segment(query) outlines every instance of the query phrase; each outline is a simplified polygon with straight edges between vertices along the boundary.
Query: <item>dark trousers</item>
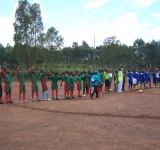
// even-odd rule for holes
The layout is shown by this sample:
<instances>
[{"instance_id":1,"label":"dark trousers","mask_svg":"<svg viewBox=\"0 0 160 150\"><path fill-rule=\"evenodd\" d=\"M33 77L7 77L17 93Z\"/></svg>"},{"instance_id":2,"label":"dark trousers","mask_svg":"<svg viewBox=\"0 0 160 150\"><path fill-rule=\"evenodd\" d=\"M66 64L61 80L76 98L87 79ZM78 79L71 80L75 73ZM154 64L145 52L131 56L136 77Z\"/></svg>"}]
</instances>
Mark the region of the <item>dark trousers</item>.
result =
<instances>
[{"instance_id":1,"label":"dark trousers","mask_svg":"<svg viewBox=\"0 0 160 150\"><path fill-rule=\"evenodd\" d=\"M0 85L0 97L2 97L2 85Z\"/></svg>"},{"instance_id":2,"label":"dark trousers","mask_svg":"<svg viewBox=\"0 0 160 150\"><path fill-rule=\"evenodd\" d=\"M96 92L96 97L98 97L98 86L93 86L94 88L94 90L92 94L91 95L92 98Z\"/></svg>"},{"instance_id":3,"label":"dark trousers","mask_svg":"<svg viewBox=\"0 0 160 150\"><path fill-rule=\"evenodd\" d=\"M125 90L124 89L125 85L125 81L123 81L122 88L123 93Z\"/></svg>"}]
</instances>

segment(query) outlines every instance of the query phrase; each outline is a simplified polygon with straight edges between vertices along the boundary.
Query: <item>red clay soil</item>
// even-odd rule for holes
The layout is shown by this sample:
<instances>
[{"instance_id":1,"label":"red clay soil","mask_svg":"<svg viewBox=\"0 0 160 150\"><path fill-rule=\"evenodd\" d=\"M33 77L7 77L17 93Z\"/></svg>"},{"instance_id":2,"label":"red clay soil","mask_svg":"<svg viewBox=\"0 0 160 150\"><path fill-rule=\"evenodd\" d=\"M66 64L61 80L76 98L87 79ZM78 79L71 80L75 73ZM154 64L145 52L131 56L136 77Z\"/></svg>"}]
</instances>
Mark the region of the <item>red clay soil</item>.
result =
<instances>
[{"instance_id":1,"label":"red clay soil","mask_svg":"<svg viewBox=\"0 0 160 150\"><path fill-rule=\"evenodd\" d=\"M28 103L19 103L18 96L18 82L13 82L12 86L13 88L13 94L12 98L15 104L8 104L0 105L0 150L134 150L160 150L160 88L155 88L144 90L142 94L137 91L131 92L127 91L123 93L115 94L112 92L108 94L103 94L99 99L95 98L92 100L88 97L76 98L71 100L57 100L53 101L31 102L30 82L27 82L27 97ZM62 86L59 90L59 96L63 98L63 89ZM75 96L77 97L77 92L75 89ZM41 87L39 82L39 88L41 92ZM48 86L50 86L50 82L48 82Z\"/></svg>"}]
</instances>

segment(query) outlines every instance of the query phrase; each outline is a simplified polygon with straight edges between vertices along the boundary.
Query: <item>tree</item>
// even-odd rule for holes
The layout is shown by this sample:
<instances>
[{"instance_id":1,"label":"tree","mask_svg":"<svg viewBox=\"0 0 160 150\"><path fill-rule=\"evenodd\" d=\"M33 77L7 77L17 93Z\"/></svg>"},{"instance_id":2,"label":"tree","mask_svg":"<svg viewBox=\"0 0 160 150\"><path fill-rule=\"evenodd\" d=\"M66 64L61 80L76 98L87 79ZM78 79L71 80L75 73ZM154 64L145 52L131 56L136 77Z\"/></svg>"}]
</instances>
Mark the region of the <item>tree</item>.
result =
<instances>
[{"instance_id":1,"label":"tree","mask_svg":"<svg viewBox=\"0 0 160 150\"><path fill-rule=\"evenodd\" d=\"M0 63L3 63L5 59L4 54L5 56L5 49L1 43L0 44ZM1 66L1 65L0 64L0 66Z\"/></svg>"},{"instance_id":2,"label":"tree","mask_svg":"<svg viewBox=\"0 0 160 150\"><path fill-rule=\"evenodd\" d=\"M50 27L47 31L46 36L46 38L45 42L46 40L46 45L48 49L48 51L49 49L51 53L50 54L51 65L50 66L52 71L52 56L53 50L60 50L64 43L64 40L61 35L59 35L58 29L57 31L54 27Z\"/></svg>"},{"instance_id":3,"label":"tree","mask_svg":"<svg viewBox=\"0 0 160 150\"><path fill-rule=\"evenodd\" d=\"M41 12L40 5L36 3L35 3L31 6L30 10L31 20L30 30L31 42L31 46L34 47L35 55L34 53L35 57L34 59L35 61L36 63L37 55L37 45L41 45L41 39L40 39L42 35L43 29L44 29L42 21Z\"/></svg>"},{"instance_id":4,"label":"tree","mask_svg":"<svg viewBox=\"0 0 160 150\"><path fill-rule=\"evenodd\" d=\"M141 39L136 39L133 44L133 48L136 55L138 59L137 58L137 62L140 62L138 63L139 65L140 66L144 67L145 65L145 60L147 55L146 46L145 42Z\"/></svg>"}]
</instances>

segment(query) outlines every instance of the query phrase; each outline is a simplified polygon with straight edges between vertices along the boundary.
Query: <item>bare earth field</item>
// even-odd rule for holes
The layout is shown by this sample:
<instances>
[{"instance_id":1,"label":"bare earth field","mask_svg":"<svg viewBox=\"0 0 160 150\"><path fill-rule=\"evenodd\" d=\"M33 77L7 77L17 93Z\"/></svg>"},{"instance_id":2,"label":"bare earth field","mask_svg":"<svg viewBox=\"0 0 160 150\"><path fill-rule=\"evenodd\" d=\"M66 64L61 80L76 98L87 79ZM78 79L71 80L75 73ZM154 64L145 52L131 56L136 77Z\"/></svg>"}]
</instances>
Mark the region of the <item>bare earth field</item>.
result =
<instances>
[{"instance_id":1,"label":"bare earth field","mask_svg":"<svg viewBox=\"0 0 160 150\"><path fill-rule=\"evenodd\" d=\"M126 92L118 94L111 93L109 94L104 94L98 99L95 98L92 100L88 97L77 98L70 100L42 101L44 102L31 102L30 82L27 82L27 91L26 95L28 103L19 103L18 96L18 82L12 82L13 94L12 98L15 104L8 104L0 105L0 150L160 150L160 88L155 88L144 90L142 94L137 91L132 92L128 92L126 86ZM63 88L60 86L59 96L63 98ZM77 92L75 89L74 95L77 97ZM39 82L39 89L41 92L41 87ZM50 87L50 83L48 80L48 87Z\"/></svg>"}]
</instances>

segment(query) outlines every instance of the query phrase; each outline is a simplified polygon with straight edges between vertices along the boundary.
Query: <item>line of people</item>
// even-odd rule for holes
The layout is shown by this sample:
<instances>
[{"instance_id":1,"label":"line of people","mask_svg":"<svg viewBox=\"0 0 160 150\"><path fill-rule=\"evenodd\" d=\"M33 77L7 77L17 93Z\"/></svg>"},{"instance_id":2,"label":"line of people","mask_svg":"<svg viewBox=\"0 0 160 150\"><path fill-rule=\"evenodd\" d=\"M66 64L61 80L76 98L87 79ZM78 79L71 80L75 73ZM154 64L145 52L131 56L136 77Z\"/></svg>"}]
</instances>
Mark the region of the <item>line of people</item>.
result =
<instances>
[{"instance_id":1,"label":"line of people","mask_svg":"<svg viewBox=\"0 0 160 150\"><path fill-rule=\"evenodd\" d=\"M31 93L32 101L33 103L34 101L34 96L36 93L36 100L39 101L44 100L58 100L58 81L61 80L61 84L60 85L61 87L64 81L64 95L65 99L71 99L75 98L74 95L74 91L75 87L74 86L76 82L78 94L79 99L81 96L81 91L83 87L83 96L88 95L90 95L92 99L94 95L95 92L96 94L97 99L98 97L97 93L102 93L102 87L103 83L99 77L103 78L102 74L95 71L94 72L90 70L89 71L85 71L75 74L71 72L67 71L64 73L45 72L45 71L41 69L40 72L36 73L34 67L33 67L25 74L19 71L19 68L17 68L17 76L19 83L19 99L20 103L27 102L26 97L26 87L25 82L27 77L31 79L31 88L32 94ZM3 77L4 79L4 85L5 99L7 104L9 103L13 103L11 96L12 88L11 83L14 76L14 71L11 73L4 65L0 73L0 104L5 104L2 100L2 85L1 81ZM49 94L49 92L46 79L48 78L51 82L52 98L50 99ZM42 93L41 100L39 97L39 92L38 94L39 88L37 82L38 78L40 79L42 88ZM91 78L94 79L95 77L96 81L91 82ZM94 91L92 93L92 88L90 87L94 87Z\"/></svg>"},{"instance_id":2,"label":"line of people","mask_svg":"<svg viewBox=\"0 0 160 150\"><path fill-rule=\"evenodd\" d=\"M27 78L31 78L31 87L32 95L31 93L32 102L35 102L34 95L36 95L36 99L37 101L46 100L59 100L58 93L58 81L61 81L60 87L64 84L64 98L67 99L71 99L75 98L74 94L75 88L75 83L77 87L77 95L80 99L82 97L81 92L82 90L83 96L90 96L92 100L94 95L96 92L96 98L97 98L104 93L110 93L111 91L112 78L113 76L114 86L114 93L120 92L118 93L124 92L124 90L126 79L124 71L121 65L118 71L117 69L112 75L112 69L100 69L99 71L93 70L92 71L90 67L88 71L86 71L80 72L75 74L71 72L67 71L65 73L51 72L45 72L45 71L41 69L40 72L36 73L34 67L33 67L25 74L20 71L19 72L20 68L17 68L17 76L19 83L19 99L20 103L27 102L26 97L26 87L25 82ZM149 84L149 88L151 88L151 80L150 73L151 65L144 70L143 71L140 67L138 71L134 71L128 70L127 74L128 82L128 87L129 91L135 90L135 86L139 84L141 85L141 90L143 84L145 89L146 87L147 82ZM1 71L0 72L0 104L3 104L2 97L2 85L1 81L3 77L4 79L4 85L5 99L7 104L9 103L13 103L11 96L12 89L11 85L12 79L14 75L14 70L12 73L7 69L6 64L5 62L3 67ZM158 83L160 80L160 72L156 67L156 70L152 73L153 77L153 83L155 83L155 87L158 87ZM39 88L37 82L38 79L40 79L42 88L42 94L40 99L39 97ZM52 81L51 82L51 99L50 99L48 86L47 85L47 79ZM104 82L105 84L104 89L103 86Z\"/></svg>"}]
</instances>

